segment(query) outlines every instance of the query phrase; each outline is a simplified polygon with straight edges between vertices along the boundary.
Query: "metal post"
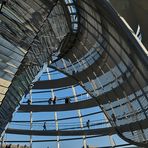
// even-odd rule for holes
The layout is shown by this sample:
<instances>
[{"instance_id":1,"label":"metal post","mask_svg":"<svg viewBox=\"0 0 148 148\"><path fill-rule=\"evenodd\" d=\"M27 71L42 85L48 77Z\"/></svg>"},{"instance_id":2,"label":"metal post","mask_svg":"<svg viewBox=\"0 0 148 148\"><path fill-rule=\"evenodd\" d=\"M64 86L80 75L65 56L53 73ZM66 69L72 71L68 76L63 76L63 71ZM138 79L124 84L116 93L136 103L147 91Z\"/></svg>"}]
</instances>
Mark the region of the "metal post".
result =
<instances>
[{"instance_id":1,"label":"metal post","mask_svg":"<svg viewBox=\"0 0 148 148\"><path fill-rule=\"evenodd\" d=\"M109 140L112 147L114 147L116 144L112 136L112 135L109 134L108 137L109 135ZM107 123L108 121L108 120L104 114L104 118ZM107 125L107 127L110 127L111 126L109 122Z\"/></svg>"},{"instance_id":2,"label":"metal post","mask_svg":"<svg viewBox=\"0 0 148 148\"><path fill-rule=\"evenodd\" d=\"M2 136L1 139L1 148L3 148L4 138L4 136Z\"/></svg>"},{"instance_id":3,"label":"metal post","mask_svg":"<svg viewBox=\"0 0 148 148\"><path fill-rule=\"evenodd\" d=\"M80 126L83 131L83 122L82 115L80 110L77 110L80 122ZM72 86L73 95L76 103L77 101L78 103L78 99L76 95L76 91L74 86ZM83 144L84 148L87 148L86 136L85 135L81 136L83 137Z\"/></svg>"},{"instance_id":4,"label":"metal post","mask_svg":"<svg viewBox=\"0 0 148 148\"><path fill-rule=\"evenodd\" d=\"M54 116L56 127L56 131L60 130L59 129L58 122L58 117L57 112L54 112ZM60 136L57 136L57 148L60 148ZM51 80L50 72L49 71L47 67L47 69L48 79ZM51 94L53 99L55 96L53 89L51 89Z\"/></svg>"},{"instance_id":5,"label":"metal post","mask_svg":"<svg viewBox=\"0 0 148 148\"><path fill-rule=\"evenodd\" d=\"M124 90L123 94L125 95L125 99L127 100L127 104L129 111L133 113L135 115L133 116L132 114L132 120L134 121L138 121L138 116L137 118L136 112L133 107L131 103L128 98L128 97L125 92ZM137 133L137 135L140 143L141 141L142 143L143 139L145 140L146 139L144 134L141 129L137 130L133 133Z\"/></svg>"},{"instance_id":6,"label":"metal post","mask_svg":"<svg viewBox=\"0 0 148 148\"><path fill-rule=\"evenodd\" d=\"M83 121L82 117L81 112L80 110L77 110L80 122L80 126L82 130L83 128ZM78 103L78 98L76 96L76 92L74 86L72 86L73 95L76 103L77 101ZM83 140L83 144L84 148L87 148L86 136L84 136L86 135L82 136ZM67 65L66 64L64 60L62 59L63 64L66 70L68 71ZM74 66L70 60L68 61L70 62L72 66L74 71L76 71L75 67ZM81 65L79 61L76 57L75 55L75 59L76 58L78 63Z\"/></svg>"},{"instance_id":7,"label":"metal post","mask_svg":"<svg viewBox=\"0 0 148 148\"><path fill-rule=\"evenodd\" d=\"M32 111L30 111L30 130L32 130ZM32 89L31 87L29 94L30 92L30 106L32 103ZM32 135L30 135L30 148L32 148Z\"/></svg>"}]
</instances>

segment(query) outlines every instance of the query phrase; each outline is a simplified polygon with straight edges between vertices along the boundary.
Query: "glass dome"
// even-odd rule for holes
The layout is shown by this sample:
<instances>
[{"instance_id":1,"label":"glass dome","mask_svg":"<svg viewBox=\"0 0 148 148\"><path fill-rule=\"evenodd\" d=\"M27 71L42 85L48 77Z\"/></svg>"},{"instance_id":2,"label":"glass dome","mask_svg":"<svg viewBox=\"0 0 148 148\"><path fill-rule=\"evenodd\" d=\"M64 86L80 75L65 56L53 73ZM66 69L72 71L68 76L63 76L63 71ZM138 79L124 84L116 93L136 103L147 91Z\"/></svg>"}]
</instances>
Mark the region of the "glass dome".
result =
<instances>
[{"instance_id":1,"label":"glass dome","mask_svg":"<svg viewBox=\"0 0 148 148\"><path fill-rule=\"evenodd\" d=\"M148 52L141 42L127 23L114 9L107 0L93 0L89 2L85 0L13 0L2 0L0 10L0 23L1 27L0 44L0 98L1 102L0 111L0 125L1 141L9 143L20 143L30 145L30 147L41 147L44 143L44 147L73 147L77 144L77 147L122 147L128 145L134 145L144 147L148 147L148 119L147 121L148 113L147 111L148 107L148 59ZM72 146L71 142L76 144Z\"/></svg>"}]
</instances>

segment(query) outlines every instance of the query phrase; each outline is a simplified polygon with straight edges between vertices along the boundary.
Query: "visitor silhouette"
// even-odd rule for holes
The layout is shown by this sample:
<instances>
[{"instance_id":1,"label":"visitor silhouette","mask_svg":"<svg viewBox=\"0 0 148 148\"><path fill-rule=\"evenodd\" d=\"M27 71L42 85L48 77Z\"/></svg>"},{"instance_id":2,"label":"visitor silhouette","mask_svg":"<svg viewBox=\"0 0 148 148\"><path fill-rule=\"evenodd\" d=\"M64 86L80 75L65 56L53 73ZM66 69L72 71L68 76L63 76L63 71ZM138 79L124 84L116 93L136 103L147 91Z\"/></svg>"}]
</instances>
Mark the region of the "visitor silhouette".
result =
<instances>
[{"instance_id":1,"label":"visitor silhouette","mask_svg":"<svg viewBox=\"0 0 148 148\"><path fill-rule=\"evenodd\" d=\"M65 104L69 104L70 102L70 97L66 97L65 100Z\"/></svg>"},{"instance_id":2,"label":"visitor silhouette","mask_svg":"<svg viewBox=\"0 0 148 148\"><path fill-rule=\"evenodd\" d=\"M43 129L45 132L46 128L46 122L44 122Z\"/></svg>"},{"instance_id":3,"label":"visitor silhouette","mask_svg":"<svg viewBox=\"0 0 148 148\"><path fill-rule=\"evenodd\" d=\"M86 123L88 130L90 127L90 121L89 119Z\"/></svg>"}]
</instances>

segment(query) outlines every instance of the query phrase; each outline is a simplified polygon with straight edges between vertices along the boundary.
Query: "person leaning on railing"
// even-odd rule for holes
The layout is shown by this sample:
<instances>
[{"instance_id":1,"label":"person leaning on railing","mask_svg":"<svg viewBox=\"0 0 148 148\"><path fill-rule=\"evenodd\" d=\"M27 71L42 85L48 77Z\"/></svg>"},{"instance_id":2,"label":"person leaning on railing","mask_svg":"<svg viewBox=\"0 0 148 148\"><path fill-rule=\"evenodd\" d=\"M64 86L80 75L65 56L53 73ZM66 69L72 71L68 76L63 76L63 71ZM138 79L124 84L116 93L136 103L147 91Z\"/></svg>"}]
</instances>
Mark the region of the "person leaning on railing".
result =
<instances>
[{"instance_id":1,"label":"person leaning on railing","mask_svg":"<svg viewBox=\"0 0 148 148\"><path fill-rule=\"evenodd\" d=\"M69 104L70 102L70 97L66 97L65 100L65 104Z\"/></svg>"}]
</instances>

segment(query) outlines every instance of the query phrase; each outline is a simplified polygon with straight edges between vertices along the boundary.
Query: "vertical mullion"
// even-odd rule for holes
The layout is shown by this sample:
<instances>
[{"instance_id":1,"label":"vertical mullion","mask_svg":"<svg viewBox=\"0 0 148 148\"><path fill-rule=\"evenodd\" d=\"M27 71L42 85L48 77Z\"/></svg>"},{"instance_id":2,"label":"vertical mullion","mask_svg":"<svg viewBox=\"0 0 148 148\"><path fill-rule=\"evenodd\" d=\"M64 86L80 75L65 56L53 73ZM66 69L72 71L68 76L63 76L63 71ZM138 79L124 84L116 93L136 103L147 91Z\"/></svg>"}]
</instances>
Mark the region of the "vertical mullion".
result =
<instances>
[{"instance_id":1,"label":"vertical mullion","mask_svg":"<svg viewBox=\"0 0 148 148\"><path fill-rule=\"evenodd\" d=\"M30 111L30 132L32 129L32 121L33 123L32 116L32 111ZM29 92L30 98L29 97L30 101L30 106L32 103L32 87ZM30 148L32 148L32 135L30 135Z\"/></svg>"},{"instance_id":2,"label":"vertical mullion","mask_svg":"<svg viewBox=\"0 0 148 148\"><path fill-rule=\"evenodd\" d=\"M58 122L58 117L57 112L54 112L54 116L56 127L56 131L60 130L59 129ZM57 148L60 148L60 136L57 136ZM47 67L47 71L48 79L51 80L51 76L49 71ZM53 99L55 96L55 94L53 89L51 89L51 94Z\"/></svg>"},{"instance_id":3,"label":"vertical mullion","mask_svg":"<svg viewBox=\"0 0 148 148\"><path fill-rule=\"evenodd\" d=\"M80 126L83 131L83 120L82 115L80 109L77 110L80 122ZM78 102L78 99L76 93L75 87L72 85L72 90L75 102ZM85 135L81 136L83 137L83 144L84 148L87 148L86 136Z\"/></svg>"}]
</instances>

